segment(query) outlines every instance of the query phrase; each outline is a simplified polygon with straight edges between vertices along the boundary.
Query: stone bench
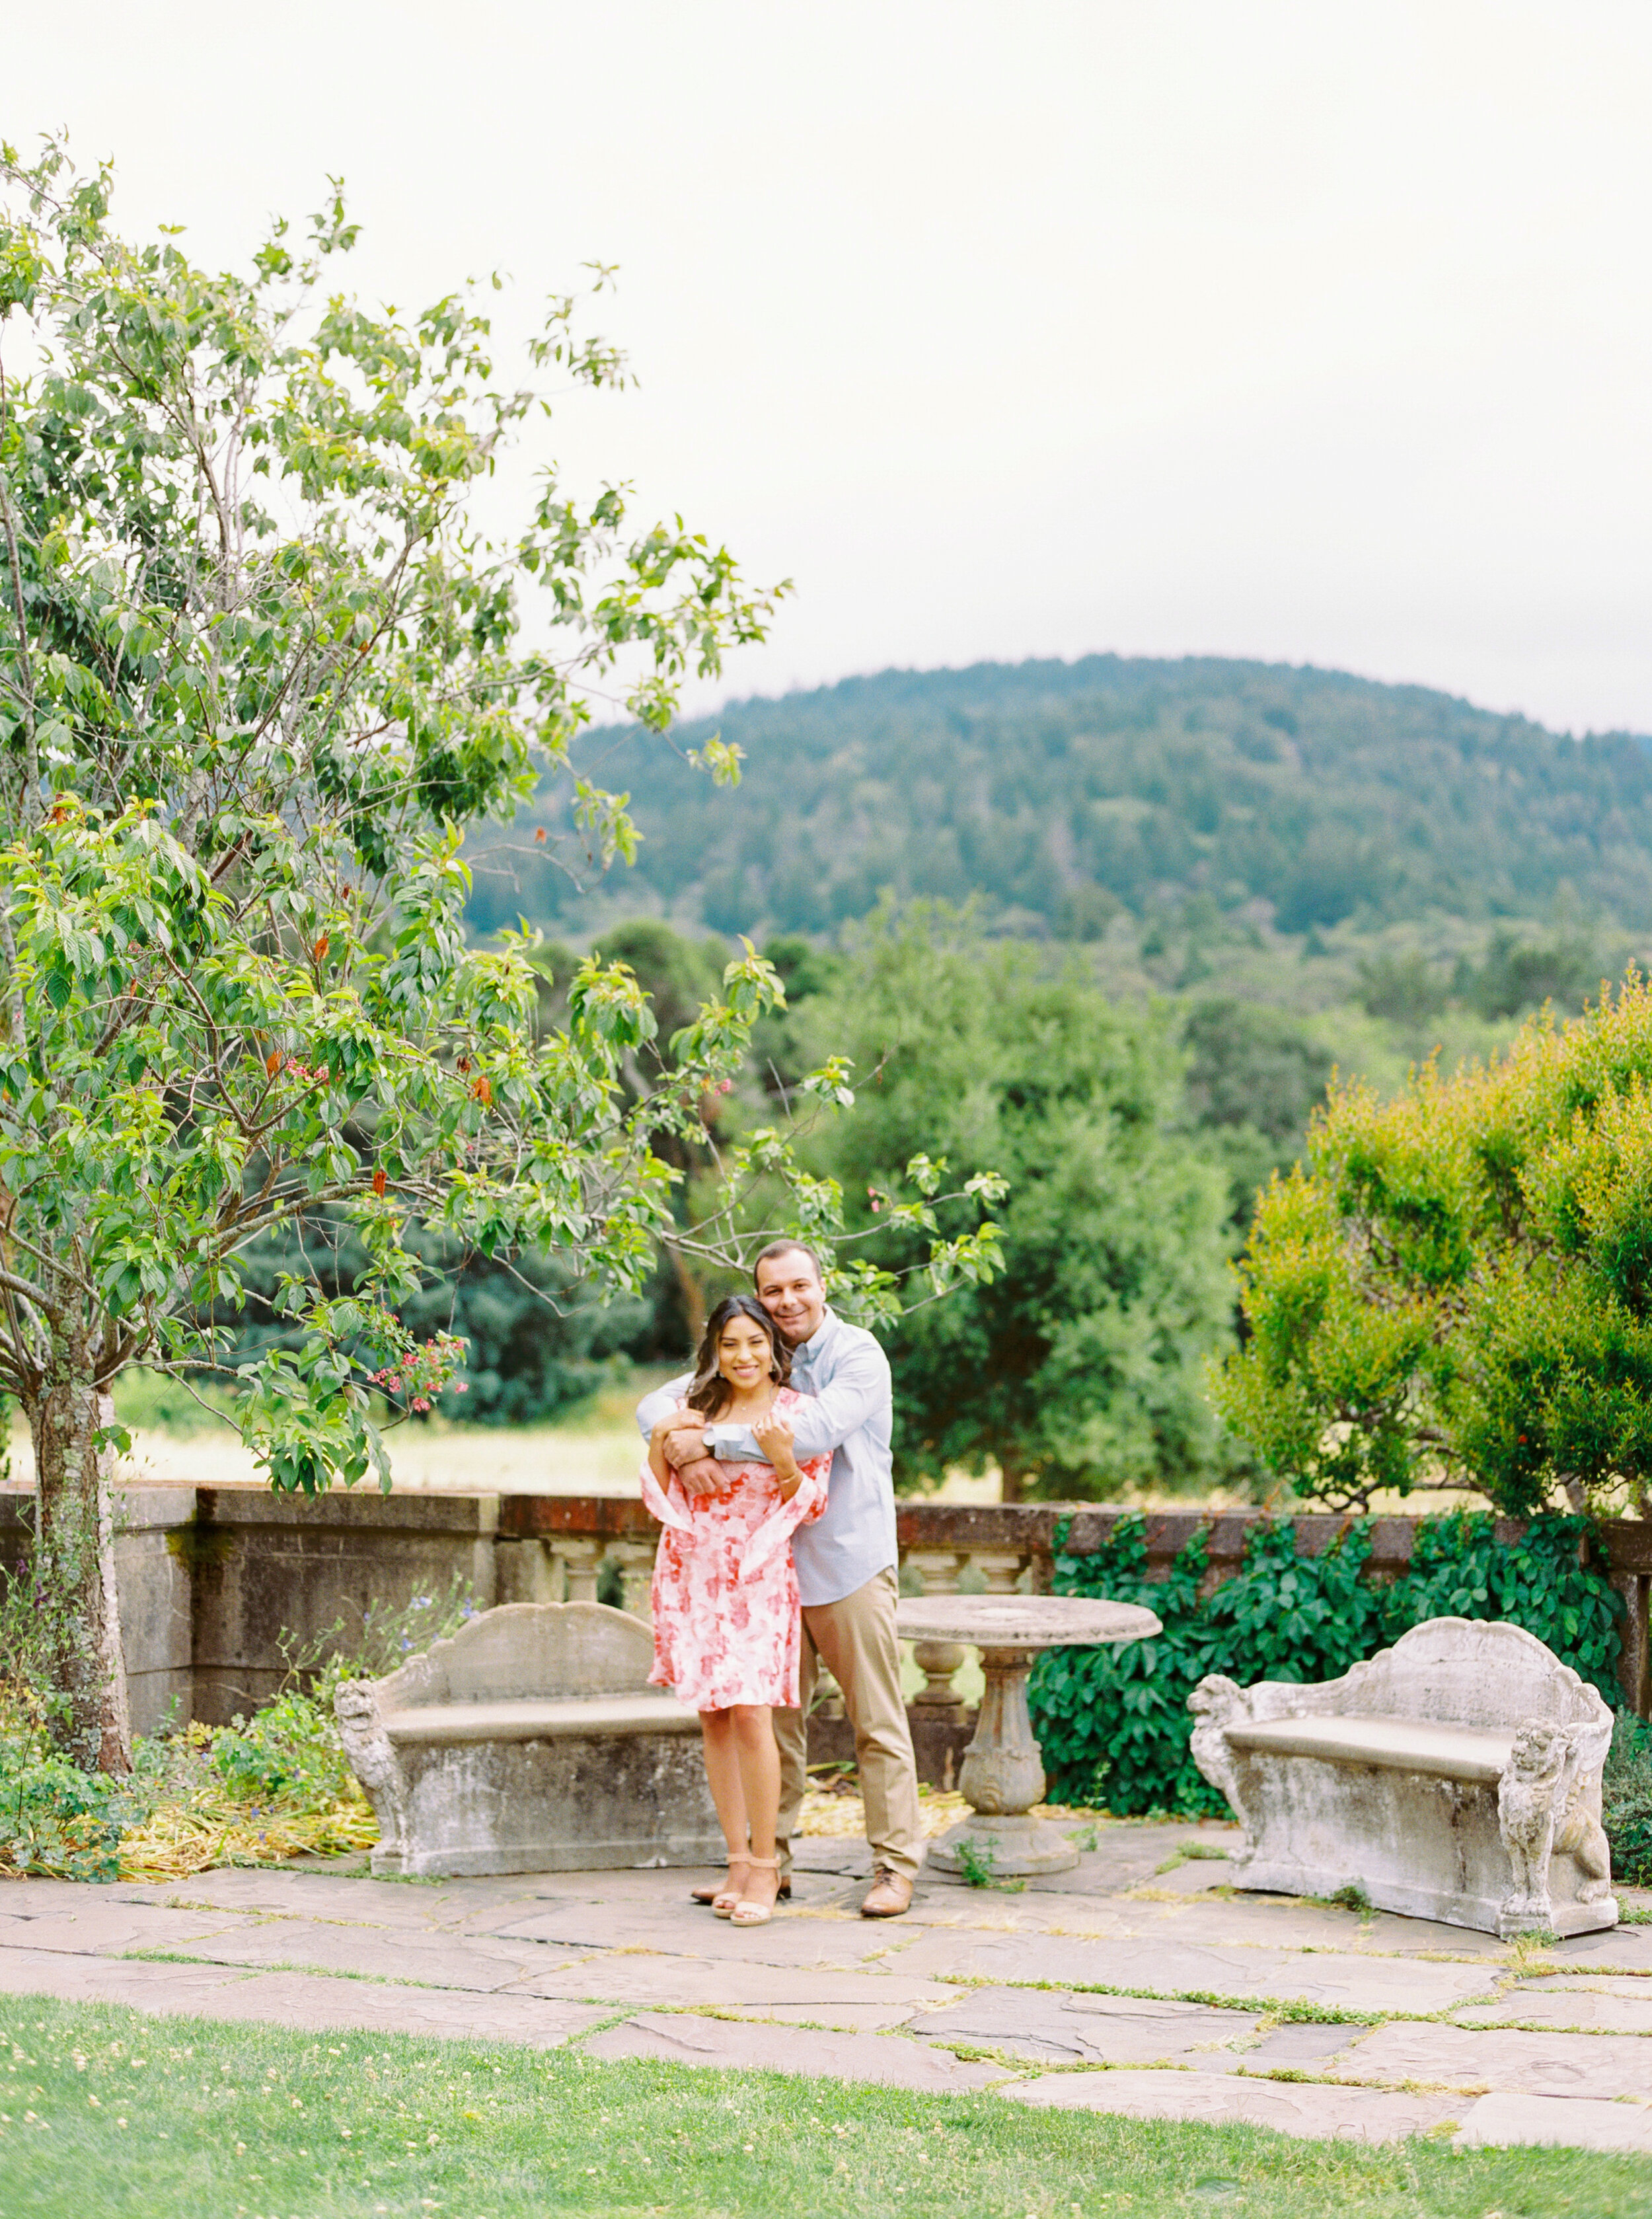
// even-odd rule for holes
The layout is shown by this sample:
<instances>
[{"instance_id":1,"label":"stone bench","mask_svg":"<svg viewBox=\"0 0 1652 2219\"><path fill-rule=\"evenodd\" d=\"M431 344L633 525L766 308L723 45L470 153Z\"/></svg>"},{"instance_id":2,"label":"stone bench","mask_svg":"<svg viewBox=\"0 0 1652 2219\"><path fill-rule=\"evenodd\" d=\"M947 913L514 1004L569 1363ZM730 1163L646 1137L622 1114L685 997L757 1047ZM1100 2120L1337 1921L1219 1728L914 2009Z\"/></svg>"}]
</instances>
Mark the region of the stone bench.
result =
<instances>
[{"instance_id":1,"label":"stone bench","mask_svg":"<svg viewBox=\"0 0 1652 2219\"><path fill-rule=\"evenodd\" d=\"M1220 1675L1204 1678L1188 1700L1196 1719L1191 1750L1201 1773L1227 1797L1245 1833L1229 1870L1242 1888L1325 1897L1357 1887L1375 1907L1512 1936L1525 1930L1565 1936L1617 1924L1607 1847L1601 1826L1601 1776L1613 1720L1602 1698L1531 1634L1511 1625L1441 1617L1409 1630L1394 1646L1332 1681L1309 1686L1264 1681L1245 1690Z\"/></svg>"},{"instance_id":2,"label":"stone bench","mask_svg":"<svg viewBox=\"0 0 1652 2219\"><path fill-rule=\"evenodd\" d=\"M617 1609L583 1601L564 1604L511 1604L485 1612L382 1680L342 1682L334 1706L346 1756L378 1818L382 1837L371 1856L375 1874L473 1874L721 1862L724 1848L705 1779L698 1717L666 1690L647 1686L653 1644L648 1626Z\"/></svg>"}]
</instances>

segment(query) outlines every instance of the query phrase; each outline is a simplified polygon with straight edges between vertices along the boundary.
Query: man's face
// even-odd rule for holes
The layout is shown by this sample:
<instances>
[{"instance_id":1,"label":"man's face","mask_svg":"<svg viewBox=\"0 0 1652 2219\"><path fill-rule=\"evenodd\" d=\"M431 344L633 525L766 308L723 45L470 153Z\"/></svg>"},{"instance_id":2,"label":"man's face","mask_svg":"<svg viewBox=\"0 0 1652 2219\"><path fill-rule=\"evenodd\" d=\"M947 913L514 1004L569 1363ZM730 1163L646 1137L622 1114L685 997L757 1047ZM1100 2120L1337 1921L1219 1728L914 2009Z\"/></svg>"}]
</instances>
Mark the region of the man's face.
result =
<instances>
[{"instance_id":1,"label":"man's face","mask_svg":"<svg viewBox=\"0 0 1652 2219\"><path fill-rule=\"evenodd\" d=\"M810 1339L823 1321L826 1302L820 1277L810 1257L796 1249L765 1259L757 1266L755 1291L786 1342L795 1346Z\"/></svg>"}]
</instances>

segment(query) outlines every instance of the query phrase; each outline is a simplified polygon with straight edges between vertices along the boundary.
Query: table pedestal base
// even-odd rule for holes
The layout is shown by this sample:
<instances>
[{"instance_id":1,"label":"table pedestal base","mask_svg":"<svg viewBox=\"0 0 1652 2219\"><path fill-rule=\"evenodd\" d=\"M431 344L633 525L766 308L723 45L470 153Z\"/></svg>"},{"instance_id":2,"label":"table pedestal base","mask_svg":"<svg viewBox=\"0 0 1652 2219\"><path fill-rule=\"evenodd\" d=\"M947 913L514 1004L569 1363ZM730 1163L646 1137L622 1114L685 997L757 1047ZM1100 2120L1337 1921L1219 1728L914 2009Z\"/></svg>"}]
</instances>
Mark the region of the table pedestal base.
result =
<instances>
[{"instance_id":1,"label":"table pedestal base","mask_svg":"<svg viewBox=\"0 0 1652 2219\"><path fill-rule=\"evenodd\" d=\"M1028 1682L1035 1652L1025 1647L983 1646L979 1654L985 1683L975 1736L965 1755L959 1787L972 1812L932 1845L928 1855L938 1869L976 1879L1009 1879L1071 1870L1078 1862L1078 1852L1054 1827L1032 1815L1032 1807L1043 1799L1046 1780L1028 1714Z\"/></svg>"},{"instance_id":2,"label":"table pedestal base","mask_svg":"<svg viewBox=\"0 0 1652 2219\"><path fill-rule=\"evenodd\" d=\"M1058 1873L1075 1868L1080 1861L1077 1849L1056 1827L1027 1812L999 1816L976 1812L957 1824L928 1846L928 1861L939 1870L971 1878L1010 1879Z\"/></svg>"},{"instance_id":3,"label":"table pedestal base","mask_svg":"<svg viewBox=\"0 0 1652 2219\"><path fill-rule=\"evenodd\" d=\"M1066 1872L1079 1865L1079 1851L1055 1826L1033 1815L1047 1789L1041 1755L1030 1720L1027 1688L1032 1661L1046 1650L1151 1638L1162 1630L1157 1616L1143 1607L1085 1598L989 1594L983 1595L910 1598L899 1604L896 1623L903 1638L924 1644L973 1642L978 1644L984 1685L976 1731L960 1769L959 1789L971 1812L928 1848L935 1868L981 1883Z\"/></svg>"}]
</instances>

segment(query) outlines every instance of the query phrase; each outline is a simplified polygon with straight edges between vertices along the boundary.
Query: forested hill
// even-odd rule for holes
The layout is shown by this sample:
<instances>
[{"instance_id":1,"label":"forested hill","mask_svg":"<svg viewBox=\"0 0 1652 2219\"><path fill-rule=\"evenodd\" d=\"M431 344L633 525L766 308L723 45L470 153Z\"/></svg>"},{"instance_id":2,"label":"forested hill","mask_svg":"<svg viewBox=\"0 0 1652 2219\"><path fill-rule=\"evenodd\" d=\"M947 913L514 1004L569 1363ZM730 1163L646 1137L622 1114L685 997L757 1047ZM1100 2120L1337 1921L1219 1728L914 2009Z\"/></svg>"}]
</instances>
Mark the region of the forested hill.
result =
<instances>
[{"instance_id":1,"label":"forested hill","mask_svg":"<svg viewBox=\"0 0 1652 2219\"><path fill-rule=\"evenodd\" d=\"M892 671L780 699L743 701L676 737L686 749L715 731L745 751L743 783L720 792L656 740L616 731L596 774L606 786L630 791L643 842L634 873L618 872L612 895L720 930L826 932L872 908L881 893L988 898L1007 928L1090 937L1115 901L1138 913L1197 892L1226 907L1265 897L1282 930L1297 933L1357 916L1376 923L1435 909L1470 917L1542 914L1563 886L1631 930L1652 926L1652 752L1629 734L1571 739L1422 687L1386 686L1335 672L1204 658L1159 661L1100 656L922 673ZM537 814L467 845L479 867L472 922L483 931L518 916L574 927L587 913L564 877L531 854L533 825L566 826L564 804L549 796Z\"/></svg>"}]
</instances>

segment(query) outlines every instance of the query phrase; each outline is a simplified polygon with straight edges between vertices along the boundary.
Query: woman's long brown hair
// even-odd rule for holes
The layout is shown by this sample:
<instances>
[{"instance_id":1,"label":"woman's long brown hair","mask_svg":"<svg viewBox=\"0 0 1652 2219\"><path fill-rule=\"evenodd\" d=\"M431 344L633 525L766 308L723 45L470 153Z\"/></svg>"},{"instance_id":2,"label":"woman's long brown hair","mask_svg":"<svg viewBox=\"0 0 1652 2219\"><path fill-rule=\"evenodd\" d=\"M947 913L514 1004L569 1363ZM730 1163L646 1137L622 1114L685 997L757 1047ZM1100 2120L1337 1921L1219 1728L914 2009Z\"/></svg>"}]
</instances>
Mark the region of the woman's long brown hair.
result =
<instances>
[{"instance_id":1,"label":"woman's long brown hair","mask_svg":"<svg viewBox=\"0 0 1652 2219\"><path fill-rule=\"evenodd\" d=\"M697 1357L694 1377L686 1399L689 1407L714 1420L732 1400L732 1389L718 1371L717 1347L721 1334L735 1317L746 1317L758 1325L768 1340L771 1352L770 1377L777 1388L788 1384L791 1371L791 1355L766 1311L755 1299L744 1294L726 1297L710 1315Z\"/></svg>"}]
</instances>

